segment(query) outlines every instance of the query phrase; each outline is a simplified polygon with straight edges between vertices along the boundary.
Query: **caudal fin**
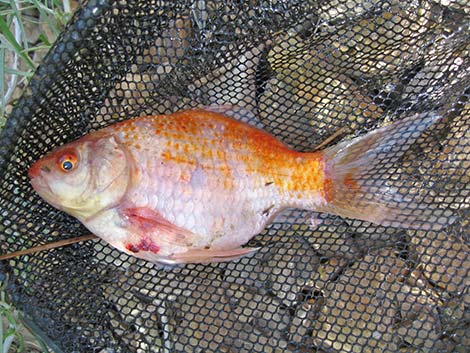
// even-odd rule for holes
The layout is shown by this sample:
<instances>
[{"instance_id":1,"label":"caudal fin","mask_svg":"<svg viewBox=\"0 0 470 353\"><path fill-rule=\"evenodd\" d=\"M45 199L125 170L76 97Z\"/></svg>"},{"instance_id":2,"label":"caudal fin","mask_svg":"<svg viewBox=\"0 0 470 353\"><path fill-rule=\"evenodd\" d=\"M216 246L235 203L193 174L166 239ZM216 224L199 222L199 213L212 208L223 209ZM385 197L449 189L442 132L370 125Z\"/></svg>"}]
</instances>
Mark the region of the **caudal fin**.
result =
<instances>
[{"instance_id":1,"label":"caudal fin","mask_svg":"<svg viewBox=\"0 0 470 353\"><path fill-rule=\"evenodd\" d=\"M341 216L368 221L381 225L416 229L437 230L452 222L452 216L449 211L439 209L435 203L424 202L422 196L415 192L407 192L416 187L411 178L407 180L404 173L395 172L399 166L397 162L405 155L406 151L422 137L423 132L429 129L442 118L436 113L424 113L411 116L386 127L381 128L349 141L343 142L324 151L326 180L325 189L325 196L328 203L320 210Z\"/></svg>"}]
</instances>

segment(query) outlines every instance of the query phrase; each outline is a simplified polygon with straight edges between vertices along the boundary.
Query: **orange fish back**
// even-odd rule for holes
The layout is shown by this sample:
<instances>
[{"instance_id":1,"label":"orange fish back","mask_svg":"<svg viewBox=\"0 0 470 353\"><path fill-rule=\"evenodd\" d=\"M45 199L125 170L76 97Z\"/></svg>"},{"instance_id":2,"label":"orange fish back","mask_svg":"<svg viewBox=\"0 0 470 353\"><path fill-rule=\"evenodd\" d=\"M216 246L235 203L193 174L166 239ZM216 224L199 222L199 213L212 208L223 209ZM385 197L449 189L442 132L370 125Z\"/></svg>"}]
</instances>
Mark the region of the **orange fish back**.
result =
<instances>
[{"instance_id":1,"label":"orange fish back","mask_svg":"<svg viewBox=\"0 0 470 353\"><path fill-rule=\"evenodd\" d=\"M201 168L219 174L228 190L233 188L234 180L241 168L247 176L259 178L259 184L270 184L285 192L284 197L299 201L306 192L314 192L323 193L325 181L323 170L324 166L322 155L318 153L303 153L294 151L265 131L217 113L205 110L187 110L168 115L147 116L117 124L111 127L115 132L119 132L123 140L136 154L143 149L152 153L156 159L191 165L197 164Z\"/></svg>"}]
</instances>

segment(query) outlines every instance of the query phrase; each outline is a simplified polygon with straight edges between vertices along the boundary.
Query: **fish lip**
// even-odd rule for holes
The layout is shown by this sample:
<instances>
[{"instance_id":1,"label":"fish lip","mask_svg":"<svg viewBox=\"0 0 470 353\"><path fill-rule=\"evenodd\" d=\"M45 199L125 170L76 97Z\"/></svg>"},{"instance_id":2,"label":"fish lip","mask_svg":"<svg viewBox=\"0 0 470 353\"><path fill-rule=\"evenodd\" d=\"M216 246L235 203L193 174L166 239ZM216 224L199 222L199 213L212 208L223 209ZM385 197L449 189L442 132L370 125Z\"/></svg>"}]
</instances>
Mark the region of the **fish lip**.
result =
<instances>
[{"instance_id":1,"label":"fish lip","mask_svg":"<svg viewBox=\"0 0 470 353\"><path fill-rule=\"evenodd\" d=\"M36 162L29 168L28 172L28 176L32 181L32 179L37 177L40 176L41 172L41 167L39 163L37 162Z\"/></svg>"},{"instance_id":2,"label":"fish lip","mask_svg":"<svg viewBox=\"0 0 470 353\"><path fill-rule=\"evenodd\" d=\"M31 172L32 167L28 173L28 177L30 178L30 182L34 189L36 190L36 186L44 187L48 183L45 183L44 179L40 170Z\"/></svg>"}]
</instances>

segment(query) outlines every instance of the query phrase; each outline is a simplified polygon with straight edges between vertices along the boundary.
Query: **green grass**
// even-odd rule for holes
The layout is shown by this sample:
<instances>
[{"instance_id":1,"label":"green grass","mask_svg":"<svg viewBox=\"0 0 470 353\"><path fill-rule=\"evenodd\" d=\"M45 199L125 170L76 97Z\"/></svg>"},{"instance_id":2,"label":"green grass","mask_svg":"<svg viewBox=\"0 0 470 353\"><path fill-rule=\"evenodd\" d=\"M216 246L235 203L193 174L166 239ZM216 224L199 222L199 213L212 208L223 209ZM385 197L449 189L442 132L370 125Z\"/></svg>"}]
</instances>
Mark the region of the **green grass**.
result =
<instances>
[{"instance_id":1,"label":"green grass","mask_svg":"<svg viewBox=\"0 0 470 353\"><path fill-rule=\"evenodd\" d=\"M42 340L28 332L21 322L20 316L20 312L17 310L8 302L6 292L3 287L3 283L0 282L0 353L4 353L23 352L27 353L32 351L37 352L49 353L50 351Z\"/></svg>"},{"instance_id":2,"label":"green grass","mask_svg":"<svg viewBox=\"0 0 470 353\"><path fill-rule=\"evenodd\" d=\"M4 124L9 113L43 57L71 17L70 0L0 0L0 98L0 129Z\"/></svg>"},{"instance_id":3,"label":"green grass","mask_svg":"<svg viewBox=\"0 0 470 353\"><path fill-rule=\"evenodd\" d=\"M0 321L0 353L8 353L11 349L14 342L19 351L25 351L25 340L21 332L21 325L19 322L18 313L11 305L7 303L6 299L6 295L5 291L1 288L0 295L0 316L3 318Z\"/></svg>"},{"instance_id":4,"label":"green grass","mask_svg":"<svg viewBox=\"0 0 470 353\"><path fill-rule=\"evenodd\" d=\"M0 131L4 125L9 114L43 58L58 36L71 16L71 5L76 5L77 1L43 0L0 0L0 117ZM21 322L21 313L9 303L7 294L2 283L0 281L0 353L27 352L49 352L45 344L27 330Z\"/></svg>"}]
</instances>

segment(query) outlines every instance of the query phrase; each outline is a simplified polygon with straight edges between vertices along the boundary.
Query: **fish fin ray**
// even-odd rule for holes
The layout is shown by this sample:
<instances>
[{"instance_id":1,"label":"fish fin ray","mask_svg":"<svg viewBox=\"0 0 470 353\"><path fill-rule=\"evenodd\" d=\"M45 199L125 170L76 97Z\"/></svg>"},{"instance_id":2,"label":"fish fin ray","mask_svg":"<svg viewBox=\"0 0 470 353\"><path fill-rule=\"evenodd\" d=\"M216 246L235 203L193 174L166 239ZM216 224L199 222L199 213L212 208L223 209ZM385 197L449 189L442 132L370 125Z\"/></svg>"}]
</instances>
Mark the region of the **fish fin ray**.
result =
<instances>
[{"instance_id":1,"label":"fish fin ray","mask_svg":"<svg viewBox=\"0 0 470 353\"><path fill-rule=\"evenodd\" d=\"M417 229L430 229L437 230L450 223L452 218L439 213L437 206L418 201L407 195L391 182L387 182L388 177L383 173L396 161L403 156L409 148L422 136L424 131L436 124L442 118L436 113L424 113L414 115L354 139L340 143L323 151L325 158L325 195L326 203L316 210L345 217L367 221L386 226Z\"/></svg>"},{"instance_id":2,"label":"fish fin ray","mask_svg":"<svg viewBox=\"0 0 470 353\"><path fill-rule=\"evenodd\" d=\"M170 222L159 213L158 212L146 207L131 207L127 208L120 209L121 214L135 227L141 232L150 234L154 231L158 231L159 236L159 240L171 244L186 245L191 243L195 236L195 234L186 229L175 225Z\"/></svg>"},{"instance_id":3,"label":"fish fin ray","mask_svg":"<svg viewBox=\"0 0 470 353\"><path fill-rule=\"evenodd\" d=\"M203 110L223 115L232 118L236 120L245 122L258 128L264 128L264 124L260 120L253 111L248 108L241 106L235 105L225 104L223 105L214 105L202 106L195 109Z\"/></svg>"},{"instance_id":4,"label":"fish fin ray","mask_svg":"<svg viewBox=\"0 0 470 353\"><path fill-rule=\"evenodd\" d=\"M232 261L251 254L257 252L260 248L238 248L227 250L205 249L194 249L183 253L171 255L166 259L158 261L168 264L196 263L206 263L221 262Z\"/></svg>"}]
</instances>

